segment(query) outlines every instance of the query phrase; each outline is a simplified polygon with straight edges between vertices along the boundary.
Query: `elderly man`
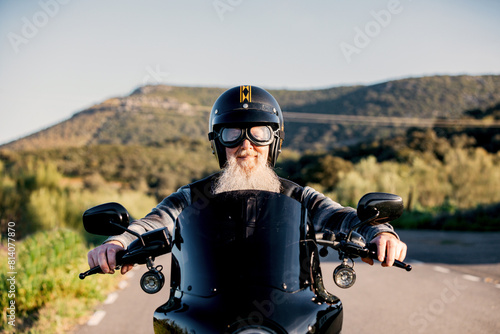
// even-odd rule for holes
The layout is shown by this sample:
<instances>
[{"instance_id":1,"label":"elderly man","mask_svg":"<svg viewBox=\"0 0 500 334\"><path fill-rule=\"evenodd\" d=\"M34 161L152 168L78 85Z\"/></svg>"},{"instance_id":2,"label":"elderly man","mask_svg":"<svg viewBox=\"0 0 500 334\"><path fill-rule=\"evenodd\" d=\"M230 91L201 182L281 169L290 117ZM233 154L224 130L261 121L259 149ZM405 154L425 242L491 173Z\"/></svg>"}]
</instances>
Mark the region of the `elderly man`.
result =
<instances>
[{"instance_id":1,"label":"elderly man","mask_svg":"<svg viewBox=\"0 0 500 334\"><path fill-rule=\"evenodd\" d=\"M309 220L317 232L333 231L347 231L359 221L353 208L343 207L310 187L302 187L288 180L278 177L273 169L279 154L284 136L284 128L282 112L277 102L271 94L257 86L238 86L225 91L215 102L210 115L209 126L209 138L214 152L222 171L204 179L182 187L176 192L167 197L145 217L130 224L129 228L141 234L153 229L165 227L172 233L175 221L182 211L202 196L208 198L218 193L237 190L261 190L285 194L301 202L307 209ZM398 237L390 225L384 224L375 226L365 226L359 231L368 241L377 245L377 255L383 266L392 266L395 260L405 260L407 246ZM104 273L114 273L116 253L129 245L136 238L128 233L111 237L103 244L88 252L88 260L90 267L99 265ZM131 269L132 265L123 265L120 272L124 274ZM374 264L372 259L362 259L367 263Z\"/></svg>"}]
</instances>

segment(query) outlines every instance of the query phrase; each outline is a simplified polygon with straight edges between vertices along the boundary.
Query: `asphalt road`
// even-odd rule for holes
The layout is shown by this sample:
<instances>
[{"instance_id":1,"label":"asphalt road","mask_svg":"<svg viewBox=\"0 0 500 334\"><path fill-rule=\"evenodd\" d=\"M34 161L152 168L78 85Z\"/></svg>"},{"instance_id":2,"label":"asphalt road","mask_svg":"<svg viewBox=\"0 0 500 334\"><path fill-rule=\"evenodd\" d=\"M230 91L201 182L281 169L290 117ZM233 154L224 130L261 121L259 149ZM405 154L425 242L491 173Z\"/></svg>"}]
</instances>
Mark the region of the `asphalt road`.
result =
<instances>
[{"instance_id":1,"label":"asphalt road","mask_svg":"<svg viewBox=\"0 0 500 334\"><path fill-rule=\"evenodd\" d=\"M343 334L362 333L500 333L500 252L498 248L500 244L500 233L476 233L421 231L401 231L400 236L409 246L408 259L414 268L410 273L396 268L383 268L378 265L370 266L357 260L355 267L357 278L355 285L349 289L340 289L334 285L331 274L337 264L332 254L322 261L322 269L326 287L331 292L341 298L344 306L344 327ZM169 292L166 287L156 295L146 295L139 286L140 277L145 270L142 266L133 270L124 287L110 296L107 302L100 306L90 321L75 329L76 334L97 333L153 333L152 324L152 315L155 309L166 301ZM168 275L169 262L168 256L164 256L159 263L164 265Z\"/></svg>"}]
</instances>

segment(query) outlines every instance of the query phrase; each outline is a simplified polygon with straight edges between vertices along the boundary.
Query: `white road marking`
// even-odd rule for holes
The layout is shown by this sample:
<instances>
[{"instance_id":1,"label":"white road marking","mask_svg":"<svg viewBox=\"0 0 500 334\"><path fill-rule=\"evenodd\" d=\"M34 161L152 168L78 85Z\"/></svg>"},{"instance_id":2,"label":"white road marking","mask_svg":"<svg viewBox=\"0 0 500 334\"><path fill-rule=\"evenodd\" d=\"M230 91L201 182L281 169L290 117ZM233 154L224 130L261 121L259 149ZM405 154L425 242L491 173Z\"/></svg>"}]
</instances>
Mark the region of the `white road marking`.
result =
<instances>
[{"instance_id":1,"label":"white road marking","mask_svg":"<svg viewBox=\"0 0 500 334\"><path fill-rule=\"evenodd\" d=\"M123 280L119 282L118 287L121 289L123 289L127 287L128 286L128 282L124 280Z\"/></svg>"},{"instance_id":2,"label":"white road marking","mask_svg":"<svg viewBox=\"0 0 500 334\"><path fill-rule=\"evenodd\" d=\"M463 279L474 282L482 282L490 284L493 283L495 287L500 289L500 284L496 283L499 281L488 278L489 277L484 278L472 275L464 274L465 275L461 275L462 279ZM450 273L453 272L449 269L444 267L439 266L435 266L434 265L433 270L442 273ZM411 260L410 263L415 263L426 264L417 260Z\"/></svg>"},{"instance_id":3,"label":"white road marking","mask_svg":"<svg viewBox=\"0 0 500 334\"><path fill-rule=\"evenodd\" d=\"M87 323L88 326L97 326L104 317L106 314L106 312L102 310L97 310L89 320Z\"/></svg>"},{"instance_id":4,"label":"white road marking","mask_svg":"<svg viewBox=\"0 0 500 334\"><path fill-rule=\"evenodd\" d=\"M477 282L481 281L481 278L476 276L470 275L462 275L462 277L463 279L475 282Z\"/></svg>"},{"instance_id":5,"label":"white road marking","mask_svg":"<svg viewBox=\"0 0 500 334\"><path fill-rule=\"evenodd\" d=\"M104 304L110 304L114 303L117 299L118 297L118 293L114 292L112 293L110 293L107 297L107 298L104 302Z\"/></svg>"},{"instance_id":6,"label":"white road marking","mask_svg":"<svg viewBox=\"0 0 500 334\"><path fill-rule=\"evenodd\" d=\"M438 266L434 266L433 269L438 272L445 273L450 273L450 269L444 267Z\"/></svg>"}]
</instances>

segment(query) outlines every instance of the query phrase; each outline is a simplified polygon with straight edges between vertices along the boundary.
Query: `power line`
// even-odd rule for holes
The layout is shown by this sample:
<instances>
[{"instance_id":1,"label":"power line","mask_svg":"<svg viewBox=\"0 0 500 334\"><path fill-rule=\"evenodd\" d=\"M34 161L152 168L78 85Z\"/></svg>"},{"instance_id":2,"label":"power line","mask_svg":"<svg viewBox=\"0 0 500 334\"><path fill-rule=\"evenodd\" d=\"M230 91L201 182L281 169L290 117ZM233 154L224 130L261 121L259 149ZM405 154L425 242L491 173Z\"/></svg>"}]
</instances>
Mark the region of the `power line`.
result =
<instances>
[{"instance_id":1,"label":"power line","mask_svg":"<svg viewBox=\"0 0 500 334\"><path fill-rule=\"evenodd\" d=\"M383 126L406 127L456 127L479 128L500 128L500 121L496 120L457 119L424 118L402 117L371 116L349 115L327 114L288 112L283 112L285 121L290 122L318 123L339 124L362 124Z\"/></svg>"}]
</instances>

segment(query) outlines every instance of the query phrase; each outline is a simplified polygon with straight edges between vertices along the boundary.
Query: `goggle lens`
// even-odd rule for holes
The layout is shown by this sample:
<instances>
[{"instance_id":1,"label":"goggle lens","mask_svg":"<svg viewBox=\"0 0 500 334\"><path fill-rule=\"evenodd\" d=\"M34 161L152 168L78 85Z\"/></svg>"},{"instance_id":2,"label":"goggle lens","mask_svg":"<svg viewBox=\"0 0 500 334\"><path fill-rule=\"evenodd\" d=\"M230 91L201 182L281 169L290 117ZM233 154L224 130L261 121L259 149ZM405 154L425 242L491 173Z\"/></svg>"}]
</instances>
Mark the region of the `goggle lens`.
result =
<instances>
[{"instance_id":1,"label":"goggle lens","mask_svg":"<svg viewBox=\"0 0 500 334\"><path fill-rule=\"evenodd\" d=\"M221 131L221 141L224 143L232 143L239 140L242 135L243 129L235 128L223 128Z\"/></svg>"},{"instance_id":2,"label":"goggle lens","mask_svg":"<svg viewBox=\"0 0 500 334\"><path fill-rule=\"evenodd\" d=\"M251 137L258 141L262 142L266 142L272 139L272 132L270 128L266 126L257 126L249 129Z\"/></svg>"},{"instance_id":3,"label":"goggle lens","mask_svg":"<svg viewBox=\"0 0 500 334\"><path fill-rule=\"evenodd\" d=\"M249 140L256 145L261 146L269 145L273 139L273 132L270 126L255 126L250 128L222 128L219 134L221 143L225 146L230 147L235 147L239 145L245 138Z\"/></svg>"}]
</instances>

